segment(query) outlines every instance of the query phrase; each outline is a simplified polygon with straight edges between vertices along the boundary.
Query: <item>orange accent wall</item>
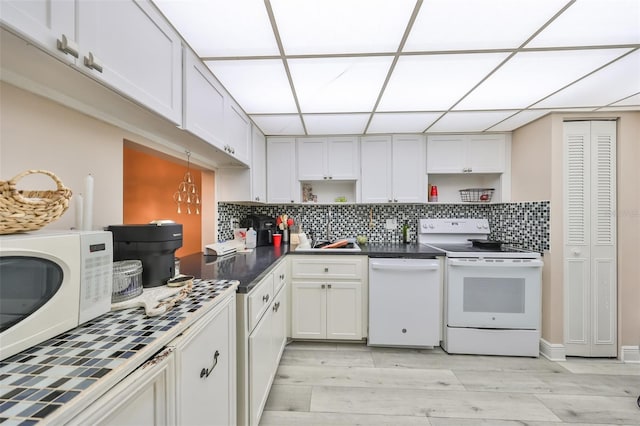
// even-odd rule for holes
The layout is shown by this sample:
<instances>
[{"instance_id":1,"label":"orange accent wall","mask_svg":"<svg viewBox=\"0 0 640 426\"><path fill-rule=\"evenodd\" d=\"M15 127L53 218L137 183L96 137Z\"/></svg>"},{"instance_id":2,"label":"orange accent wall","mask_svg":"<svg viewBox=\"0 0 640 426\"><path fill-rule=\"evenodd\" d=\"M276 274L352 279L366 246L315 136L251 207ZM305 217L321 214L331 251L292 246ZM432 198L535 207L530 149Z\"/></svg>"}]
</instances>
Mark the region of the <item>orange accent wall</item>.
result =
<instances>
[{"instance_id":1,"label":"orange accent wall","mask_svg":"<svg viewBox=\"0 0 640 426\"><path fill-rule=\"evenodd\" d=\"M187 214L184 205L181 214L177 214L177 206L173 199L175 193L186 172L186 165L177 163L143 152L138 151L125 146L123 154L123 219L125 224L141 224L160 219L169 219L183 225L183 246L175 252L178 257L202 251L201 237L202 229L202 215ZM200 170L191 168L191 174L202 198L201 174Z\"/></svg>"}]
</instances>

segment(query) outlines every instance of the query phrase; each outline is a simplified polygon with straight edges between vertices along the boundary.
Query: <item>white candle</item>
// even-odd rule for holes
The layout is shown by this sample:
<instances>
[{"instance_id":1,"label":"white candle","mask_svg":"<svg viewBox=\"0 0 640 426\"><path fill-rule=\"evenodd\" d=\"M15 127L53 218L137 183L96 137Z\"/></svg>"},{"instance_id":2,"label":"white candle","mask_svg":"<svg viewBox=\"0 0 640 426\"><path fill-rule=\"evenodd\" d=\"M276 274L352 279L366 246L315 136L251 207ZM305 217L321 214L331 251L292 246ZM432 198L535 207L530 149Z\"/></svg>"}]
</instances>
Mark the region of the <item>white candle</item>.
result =
<instances>
[{"instance_id":1,"label":"white candle","mask_svg":"<svg viewBox=\"0 0 640 426\"><path fill-rule=\"evenodd\" d=\"M83 204L83 230L92 230L93 224L93 202L94 180L90 173L85 179L84 203Z\"/></svg>"},{"instance_id":2,"label":"white candle","mask_svg":"<svg viewBox=\"0 0 640 426\"><path fill-rule=\"evenodd\" d=\"M74 198L75 198L75 230L82 230L83 228L83 198L81 194L77 194Z\"/></svg>"}]
</instances>

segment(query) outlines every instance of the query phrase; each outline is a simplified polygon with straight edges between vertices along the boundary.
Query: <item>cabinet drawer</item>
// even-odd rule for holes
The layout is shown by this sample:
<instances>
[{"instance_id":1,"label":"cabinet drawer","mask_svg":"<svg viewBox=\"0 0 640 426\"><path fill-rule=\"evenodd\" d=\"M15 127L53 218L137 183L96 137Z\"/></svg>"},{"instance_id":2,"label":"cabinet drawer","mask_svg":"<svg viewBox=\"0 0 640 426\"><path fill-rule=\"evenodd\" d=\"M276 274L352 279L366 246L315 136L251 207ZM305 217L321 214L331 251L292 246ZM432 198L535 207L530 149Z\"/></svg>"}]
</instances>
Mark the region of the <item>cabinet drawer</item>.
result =
<instances>
[{"instance_id":1,"label":"cabinet drawer","mask_svg":"<svg viewBox=\"0 0 640 426\"><path fill-rule=\"evenodd\" d=\"M277 265L273 272L274 290L274 295L278 293L278 291L287 283L288 279L287 259L283 259L279 265Z\"/></svg>"},{"instance_id":2,"label":"cabinet drawer","mask_svg":"<svg viewBox=\"0 0 640 426\"><path fill-rule=\"evenodd\" d=\"M314 258L311 256L297 257L293 259L291 268L292 274L292 278L331 279L360 279L362 276L363 261L361 257L343 256L338 256L328 259L323 254L320 258Z\"/></svg>"},{"instance_id":3,"label":"cabinet drawer","mask_svg":"<svg viewBox=\"0 0 640 426\"><path fill-rule=\"evenodd\" d=\"M247 299L248 311L248 329L249 334L257 324L262 316L269 306L274 296L274 282L273 275L271 272L251 291Z\"/></svg>"}]
</instances>

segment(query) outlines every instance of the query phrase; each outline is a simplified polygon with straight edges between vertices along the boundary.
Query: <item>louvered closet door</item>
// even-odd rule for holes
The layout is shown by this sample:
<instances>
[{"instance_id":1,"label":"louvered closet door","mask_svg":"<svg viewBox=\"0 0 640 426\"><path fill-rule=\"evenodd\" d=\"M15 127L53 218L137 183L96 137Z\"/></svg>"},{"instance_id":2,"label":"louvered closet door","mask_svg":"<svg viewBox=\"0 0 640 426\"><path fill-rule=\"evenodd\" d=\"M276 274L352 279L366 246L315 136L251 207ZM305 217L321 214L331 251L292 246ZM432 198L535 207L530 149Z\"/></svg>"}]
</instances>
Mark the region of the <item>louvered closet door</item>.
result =
<instances>
[{"instance_id":1,"label":"louvered closet door","mask_svg":"<svg viewBox=\"0 0 640 426\"><path fill-rule=\"evenodd\" d=\"M572 356L617 356L616 333L616 228L615 217L616 201L615 168L616 148L615 133L616 123L612 121L564 122L565 173L564 178L564 241L564 305L566 354Z\"/></svg>"}]
</instances>

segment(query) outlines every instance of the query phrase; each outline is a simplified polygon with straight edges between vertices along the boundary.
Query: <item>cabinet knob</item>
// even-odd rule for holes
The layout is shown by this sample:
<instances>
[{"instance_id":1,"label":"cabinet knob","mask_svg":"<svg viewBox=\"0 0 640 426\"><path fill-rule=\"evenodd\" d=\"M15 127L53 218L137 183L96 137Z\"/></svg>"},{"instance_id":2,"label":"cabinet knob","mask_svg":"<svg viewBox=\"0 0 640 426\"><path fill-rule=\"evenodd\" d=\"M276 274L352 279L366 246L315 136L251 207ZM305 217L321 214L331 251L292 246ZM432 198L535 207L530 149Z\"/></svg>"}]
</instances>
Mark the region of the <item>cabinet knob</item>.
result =
<instances>
[{"instance_id":1,"label":"cabinet knob","mask_svg":"<svg viewBox=\"0 0 640 426\"><path fill-rule=\"evenodd\" d=\"M331 289L332 287L331 283L330 285L329 283L327 286L328 289Z\"/></svg>"},{"instance_id":2,"label":"cabinet knob","mask_svg":"<svg viewBox=\"0 0 640 426\"><path fill-rule=\"evenodd\" d=\"M289 201L292 203L294 203L294 200Z\"/></svg>"},{"instance_id":3,"label":"cabinet knob","mask_svg":"<svg viewBox=\"0 0 640 426\"><path fill-rule=\"evenodd\" d=\"M263 301L263 302L267 303L268 301L270 296L268 295L270 294L265 294L262 299Z\"/></svg>"},{"instance_id":4,"label":"cabinet knob","mask_svg":"<svg viewBox=\"0 0 640 426\"><path fill-rule=\"evenodd\" d=\"M572 254L575 256L579 256L581 254L581 250L577 249L572 249Z\"/></svg>"},{"instance_id":5,"label":"cabinet knob","mask_svg":"<svg viewBox=\"0 0 640 426\"><path fill-rule=\"evenodd\" d=\"M396 199L392 200L395 202L398 202L398 200Z\"/></svg>"},{"instance_id":6,"label":"cabinet knob","mask_svg":"<svg viewBox=\"0 0 640 426\"><path fill-rule=\"evenodd\" d=\"M322 178L325 180L328 178L325 176Z\"/></svg>"},{"instance_id":7,"label":"cabinet knob","mask_svg":"<svg viewBox=\"0 0 640 426\"><path fill-rule=\"evenodd\" d=\"M220 354L218 350L216 350L213 358L213 362L212 367L208 369L203 367L200 373L200 378L208 378L211 373L213 370L217 365Z\"/></svg>"},{"instance_id":8,"label":"cabinet knob","mask_svg":"<svg viewBox=\"0 0 640 426\"><path fill-rule=\"evenodd\" d=\"M321 289L325 289L325 284L322 284L321 287Z\"/></svg>"},{"instance_id":9,"label":"cabinet knob","mask_svg":"<svg viewBox=\"0 0 640 426\"><path fill-rule=\"evenodd\" d=\"M330 181L332 178L332 176L329 176Z\"/></svg>"},{"instance_id":10,"label":"cabinet knob","mask_svg":"<svg viewBox=\"0 0 640 426\"><path fill-rule=\"evenodd\" d=\"M277 312L279 310L280 302L276 302L273 306L272 310L275 312Z\"/></svg>"},{"instance_id":11,"label":"cabinet knob","mask_svg":"<svg viewBox=\"0 0 640 426\"><path fill-rule=\"evenodd\" d=\"M388 202L391 203L392 201L392 199L389 199Z\"/></svg>"},{"instance_id":12,"label":"cabinet knob","mask_svg":"<svg viewBox=\"0 0 640 426\"><path fill-rule=\"evenodd\" d=\"M66 35L62 34L60 38L61 39L57 39L57 49L76 58L80 57L79 56L79 52L78 45L73 41L68 39Z\"/></svg>"},{"instance_id":13,"label":"cabinet knob","mask_svg":"<svg viewBox=\"0 0 640 426\"><path fill-rule=\"evenodd\" d=\"M329 268L327 267L325 267L324 270L325 274L327 272L329 272Z\"/></svg>"}]
</instances>

